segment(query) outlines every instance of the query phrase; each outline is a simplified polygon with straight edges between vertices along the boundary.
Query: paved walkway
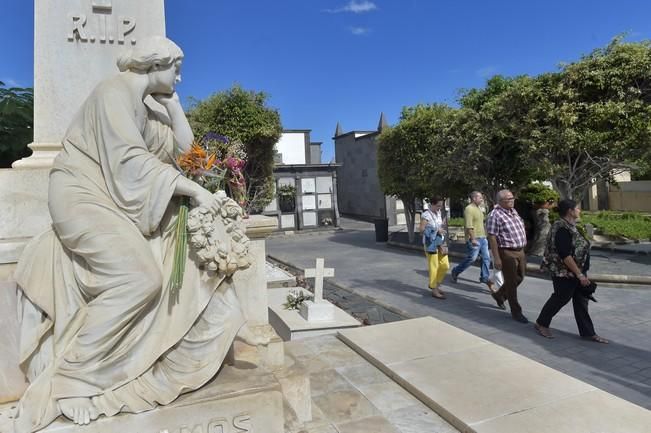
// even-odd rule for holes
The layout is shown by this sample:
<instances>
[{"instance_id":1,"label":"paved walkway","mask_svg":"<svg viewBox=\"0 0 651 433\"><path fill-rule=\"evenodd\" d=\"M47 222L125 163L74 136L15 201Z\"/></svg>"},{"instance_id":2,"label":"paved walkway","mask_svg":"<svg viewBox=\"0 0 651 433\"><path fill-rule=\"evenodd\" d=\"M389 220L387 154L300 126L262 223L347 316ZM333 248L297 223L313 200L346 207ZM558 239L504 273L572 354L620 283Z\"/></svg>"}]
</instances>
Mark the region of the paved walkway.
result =
<instances>
[{"instance_id":1,"label":"paved walkway","mask_svg":"<svg viewBox=\"0 0 651 433\"><path fill-rule=\"evenodd\" d=\"M267 252L272 256L301 268L313 267L315 257L325 257L327 267L336 268L335 283L360 295L357 302L359 310L360 299L376 299L378 304L389 306L392 311L404 312L403 316L418 317L429 315L496 343L651 410L651 291L646 288L611 288L604 285L599 287L596 296L600 302L589 306L598 333L611 340L611 345L601 345L578 338L571 307L565 307L551 324L557 338L550 340L543 339L534 332L532 325L522 325L512 320L507 312L497 309L487 291L478 282L478 267L472 267L461 275L456 285L447 279L443 285L449 299L442 301L432 298L427 290L427 274L424 257L419 253L390 247L376 243L372 228L369 224L344 221L344 227L353 227L338 232L276 237L268 240ZM520 288L520 299L525 315L533 321L551 292L551 282L545 279L528 277ZM397 320L396 314L388 314L387 320ZM612 255L608 261L618 260ZM639 263L647 271L646 264Z\"/></svg>"}]
</instances>

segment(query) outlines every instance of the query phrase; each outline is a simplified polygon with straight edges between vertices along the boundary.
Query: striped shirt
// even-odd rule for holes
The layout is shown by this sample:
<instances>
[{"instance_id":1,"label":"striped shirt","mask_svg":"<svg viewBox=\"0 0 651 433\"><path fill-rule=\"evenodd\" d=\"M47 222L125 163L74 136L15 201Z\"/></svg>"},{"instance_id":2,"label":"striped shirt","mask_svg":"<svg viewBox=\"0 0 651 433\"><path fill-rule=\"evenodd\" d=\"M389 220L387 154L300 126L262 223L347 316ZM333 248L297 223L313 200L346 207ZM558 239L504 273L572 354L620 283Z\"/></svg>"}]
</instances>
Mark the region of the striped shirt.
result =
<instances>
[{"instance_id":1,"label":"striped shirt","mask_svg":"<svg viewBox=\"0 0 651 433\"><path fill-rule=\"evenodd\" d=\"M515 209L508 209L498 206L490 213L487 222L486 229L488 234L496 237L499 248L521 249L527 244L524 222Z\"/></svg>"}]
</instances>

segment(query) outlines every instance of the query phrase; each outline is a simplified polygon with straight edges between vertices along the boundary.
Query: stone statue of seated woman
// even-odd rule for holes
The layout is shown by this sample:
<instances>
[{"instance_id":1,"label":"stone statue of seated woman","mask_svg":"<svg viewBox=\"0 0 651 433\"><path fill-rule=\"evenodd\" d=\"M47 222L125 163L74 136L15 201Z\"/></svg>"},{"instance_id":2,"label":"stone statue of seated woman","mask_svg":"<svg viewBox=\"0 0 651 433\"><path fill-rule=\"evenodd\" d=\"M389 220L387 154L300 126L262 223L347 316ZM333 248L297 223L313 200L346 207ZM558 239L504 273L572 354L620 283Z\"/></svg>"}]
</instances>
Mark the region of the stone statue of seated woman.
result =
<instances>
[{"instance_id":1,"label":"stone statue of seated woman","mask_svg":"<svg viewBox=\"0 0 651 433\"><path fill-rule=\"evenodd\" d=\"M62 414L77 424L87 424L102 416L146 411L174 401L179 395L201 387L217 373L234 338L238 336L250 344L266 344L266 339L253 334L246 323L229 274L205 269L189 251L183 281L176 299L171 299L169 280L174 260L174 230L181 197L190 197L195 205L215 214L215 226L233 224L236 230L220 230L225 245L242 253L249 244L241 229L241 213L230 213L229 221L222 217L221 207L238 205L183 176L172 164L173 155L188 149L194 138L174 88L179 81L183 54L177 45L162 36L143 39L117 60L119 73L101 82L87 98L69 127L50 174L48 202L53 228L32 240L23 253L16 272L19 291L21 329L20 344L21 367L31 382L12 417L0 431L37 432Z\"/></svg>"}]
</instances>

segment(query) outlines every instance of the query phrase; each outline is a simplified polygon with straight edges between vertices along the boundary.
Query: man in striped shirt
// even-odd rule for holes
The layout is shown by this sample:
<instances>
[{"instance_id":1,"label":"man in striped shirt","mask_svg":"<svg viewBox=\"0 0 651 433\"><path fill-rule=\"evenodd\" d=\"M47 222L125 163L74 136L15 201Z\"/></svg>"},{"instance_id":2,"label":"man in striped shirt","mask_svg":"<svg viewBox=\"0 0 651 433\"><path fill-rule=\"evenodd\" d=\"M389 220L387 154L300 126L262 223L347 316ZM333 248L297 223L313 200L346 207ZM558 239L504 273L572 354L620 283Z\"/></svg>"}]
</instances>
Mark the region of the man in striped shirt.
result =
<instances>
[{"instance_id":1,"label":"man in striped shirt","mask_svg":"<svg viewBox=\"0 0 651 433\"><path fill-rule=\"evenodd\" d=\"M522 314L522 310L517 298L517 288L524 279L526 267L526 257L524 253L524 248L527 242L525 229L523 221L514 207L514 196L510 190L500 190L496 196L497 205L488 217L486 230L493 257L494 265L497 270L502 270L504 278L504 285L492 295L500 308L504 308L504 299L508 300L509 305L513 319L522 323L528 323L527 318Z\"/></svg>"}]
</instances>

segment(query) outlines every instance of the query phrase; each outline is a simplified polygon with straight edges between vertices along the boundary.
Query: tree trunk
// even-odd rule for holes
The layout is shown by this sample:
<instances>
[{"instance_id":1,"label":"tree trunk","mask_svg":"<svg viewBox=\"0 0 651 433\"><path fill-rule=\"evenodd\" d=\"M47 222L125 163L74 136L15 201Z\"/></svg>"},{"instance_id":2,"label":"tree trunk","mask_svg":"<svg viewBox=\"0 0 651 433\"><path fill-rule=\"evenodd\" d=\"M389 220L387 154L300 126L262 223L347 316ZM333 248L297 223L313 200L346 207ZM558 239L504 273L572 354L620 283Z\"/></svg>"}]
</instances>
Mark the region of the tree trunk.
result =
<instances>
[{"instance_id":1,"label":"tree trunk","mask_svg":"<svg viewBox=\"0 0 651 433\"><path fill-rule=\"evenodd\" d=\"M412 243L414 239L415 214L415 197L404 198L406 197L399 197L403 204L405 212L408 236L409 242Z\"/></svg>"},{"instance_id":2,"label":"tree trunk","mask_svg":"<svg viewBox=\"0 0 651 433\"><path fill-rule=\"evenodd\" d=\"M545 250L548 235L551 228L551 224L549 218L549 210L544 207L533 210L534 230L534 235L528 251L530 255L538 256L542 256Z\"/></svg>"}]
</instances>

